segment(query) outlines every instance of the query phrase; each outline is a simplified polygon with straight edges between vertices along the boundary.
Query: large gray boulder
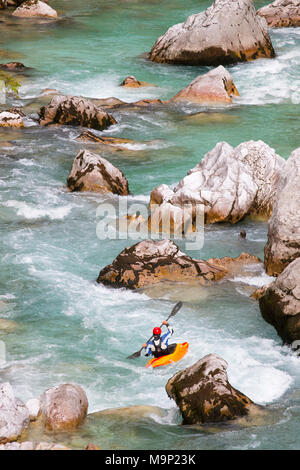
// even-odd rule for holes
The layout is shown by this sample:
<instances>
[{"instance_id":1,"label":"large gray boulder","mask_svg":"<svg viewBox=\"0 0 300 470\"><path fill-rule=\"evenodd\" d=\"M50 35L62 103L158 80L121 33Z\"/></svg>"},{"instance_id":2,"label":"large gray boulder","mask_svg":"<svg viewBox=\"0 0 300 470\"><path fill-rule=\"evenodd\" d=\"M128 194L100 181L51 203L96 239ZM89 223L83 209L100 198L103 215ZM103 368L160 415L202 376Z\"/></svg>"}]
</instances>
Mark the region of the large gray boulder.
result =
<instances>
[{"instance_id":1,"label":"large gray boulder","mask_svg":"<svg viewBox=\"0 0 300 470\"><path fill-rule=\"evenodd\" d=\"M205 218L205 223L227 222L236 223L248 215L269 218L271 214L279 179L280 172L285 164L285 160L275 153L275 151L262 141L248 141L234 148L225 142L218 143L211 151L206 154L199 164L189 171L187 176L183 178L173 190L166 185L161 185L152 191L150 199L150 222L155 209L157 214L157 205L161 205L159 210L163 211L167 203L177 206L183 207L187 204L204 206Z\"/></svg>"},{"instance_id":2,"label":"large gray boulder","mask_svg":"<svg viewBox=\"0 0 300 470\"><path fill-rule=\"evenodd\" d=\"M300 0L277 0L272 3L261 8L257 12L257 14L266 19L268 26L277 28L282 27L300 27Z\"/></svg>"},{"instance_id":3,"label":"large gray boulder","mask_svg":"<svg viewBox=\"0 0 300 470\"><path fill-rule=\"evenodd\" d=\"M233 387L229 383L227 375L227 362L216 354L209 354L204 357L188 368L175 374L168 382L166 386L166 390L169 397L175 401L181 412L184 425L191 425L207 423L221 422L238 418L247 415L251 409L255 407L254 403L245 395Z\"/></svg>"},{"instance_id":4,"label":"large gray boulder","mask_svg":"<svg viewBox=\"0 0 300 470\"><path fill-rule=\"evenodd\" d=\"M259 302L260 309L263 317L267 322L274 326L279 336L283 339L284 343L290 344L298 340L300 346L300 258L298 258L289 264L273 283L263 289L260 295Z\"/></svg>"},{"instance_id":5,"label":"large gray boulder","mask_svg":"<svg viewBox=\"0 0 300 470\"><path fill-rule=\"evenodd\" d=\"M16 441L26 429L30 422L29 412L25 404L15 397L14 391L9 383L2 383L0 386L0 444L4 444L8 442Z\"/></svg>"},{"instance_id":6,"label":"large gray boulder","mask_svg":"<svg viewBox=\"0 0 300 470\"><path fill-rule=\"evenodd\" d=\"M300 198L300 147L292 152L285 165L282 171L277 193L273 209L273 212L268 224L268 240L265 249L265 268L267 273L272 276L277 276L284 270L287 265L300 256L300 210L299 206Z\"/></svg>"},{"instance_id":7,"label":"large gray boulder","mask_svg":"<svg viewBox=\"0 0 300 470\"><path fill-rule=\"evenodd\" d=\"M121 171L107 160L99 155L86 150L81 150L77 155L74 160L71 171L67 180L67 186L72 191L90 191L102 193L111 193L124 196L129 194L128 181Z\"/></svg>"},{"instance_id":8,"label":"large gray boulder","mask_svg":"<svg viewBox=\"0 0 300 470\"><path fill-rule=\"evenodd\" d=\"M115 119L109 114L99 107L94 104L86 98L74 96L57 95L52 98L50 103L46 106L41 107L39 111L39 120L40 124L45 126L53 124L80 126L91 128L98 130L103 130L116 123Z\"/></svg>"},{"instance_id":9,"label":"large gray boulder","mask_svg":"<svg viewBox=\"0 0 300 470\"><path fill-rule=\"evenodd\" d=\"M192 15L183 23L177 24L169 28L167 32L156 41L150 53L150 60L162 63L197 65L223 65L251 60L263 57L274 57L275 53L268 33L266 21L257 15L252 0L215 0L210 8L201 13Z\"/></svg>"}]
</instances>

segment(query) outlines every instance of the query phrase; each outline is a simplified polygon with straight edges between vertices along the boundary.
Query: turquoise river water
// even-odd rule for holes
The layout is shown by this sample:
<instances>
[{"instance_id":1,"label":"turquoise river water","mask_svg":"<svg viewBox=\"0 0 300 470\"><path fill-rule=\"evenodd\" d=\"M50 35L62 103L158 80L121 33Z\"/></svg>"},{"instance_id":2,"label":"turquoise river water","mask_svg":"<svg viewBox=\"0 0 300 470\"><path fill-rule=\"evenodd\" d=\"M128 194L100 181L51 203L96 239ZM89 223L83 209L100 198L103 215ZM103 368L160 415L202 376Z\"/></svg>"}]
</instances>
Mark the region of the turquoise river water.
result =
<instances>
[{"instance_id":1,"label":"turquoise river water","mask_svg":"<svg viewBox=\"0 0 300 470\"><path fill-rule=\"evenodd\" d=\"M9 381L22 401L35 397L50 386L71 381L82 385L88 396L90 413L123 407L133 407L126 414L111 411L94 415L73 435L44 435L43 440L63 442L76 449L91 441L104 449L299 449L300 382L299 361L282 343L275 330L262 319L257 302L249 298L252 290L271 281L262 270L206 288L178 285L160 286L141 293L107 288L95 283L101 268L110 263L123 248L135 242L130 240L99 240L96 235L96 209L102 201L117 203L118 198L84 193L68 193L65 183L75 155L82 146L75 139L81 129L70 127L41 128L32 118L37 116L33 113L26 120L26 128L14 130L2 129L0 133L0 299L1 317L16 322L16 328L10 333L0 332L0 339L6 342L7 357L0 369L0 381ZM22 20L1 14L0 61L19 60L32 69L21 81L20 99L10 98L10 105L31 107L43 89L54 88L67 94L99 98L114 96L129 102L144 98L169 98L209 68L162 65L148 62L145 54L168 27L207 7L210 2L191 0L119 0L52 0L51 4L61 17L57 22ZM241 95L232 105L215 109L183 107L113 113L118 123L101 134L132 139L137 142L118 153L101 149L101 153L126 174L132 194L127 202L147 202L152 189L160 183L175 184L219 141L226 141L234 146L251 139L264 141L286 159L299 144L300 62L300 28L269 31L277 55L274 59L257 61L228 68ZM165 389L166 382L176 372L192 364L208 353L217 353L228 362L229 382L256 402L266 406L267 413L259 419L216 426L183 427L176 404L168 398ZM205 228L204 249L188 253L195 258L237 256L243 251L262 257L267 235L267 223L247 220L235 225L216 225ZM184 306L173 320L174 341L190 341L190 353L179 363L162 369L147 370L144 357L130 361L125 358L138 349L150 335L153 327L167 317L176 300L184 300ZM118 84L130 74L157 86L138 89L121 89ZM247 240L237 238L242 228L247 231ZM196 118L191 116L196 110L207 113ZM266 2L255 1L257 9ZM178 245L185 251L183 240Z\"/></svg>"}]
</instances>

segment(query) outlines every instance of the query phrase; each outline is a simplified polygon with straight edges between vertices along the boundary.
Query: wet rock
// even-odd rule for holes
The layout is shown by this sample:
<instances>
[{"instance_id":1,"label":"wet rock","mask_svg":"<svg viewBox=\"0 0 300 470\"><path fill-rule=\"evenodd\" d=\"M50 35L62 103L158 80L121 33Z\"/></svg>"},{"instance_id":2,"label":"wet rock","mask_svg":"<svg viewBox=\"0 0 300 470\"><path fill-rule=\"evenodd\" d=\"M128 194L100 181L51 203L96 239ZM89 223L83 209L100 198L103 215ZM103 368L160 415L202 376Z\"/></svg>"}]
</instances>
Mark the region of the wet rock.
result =
<instances>
[{"instance_id":1,"label":"wet rock","mask_svg":"<svg viewBox=\"0 0 300 470\"><path fill-rule=\"evenodd\" d=\"M231 75L222 65L204 74L199 76L195 79L185 88L175 95L169 102L186 101L204 104L208 103L221 104L232 103L232 95L239 96L238 92Z\"/></svg>"},{"instance_id":2,"label":"wet rock","mask_svg":"<svg viewBox=\"0 0 300 470\"><path fill-rule=\"evenodd\" d=\"M289 27L300 27L300 0L277 0L272 3L261 8L257 12L257 14L266 19L268 26L272 28Z\"/></svg>"},{"instance_id":3,"label":"wet rock","mask_svg":"<svg viewBox=\"0 0 300 470\"><path fill-rule=\"evenodd\" d=\"M246 216L269 218L271 214L281 172L286 162L271 148L262 141L250 141L241 144L235 149L225 142L218 143L211 151L207 153L198 165L189 171L187 176L172 190L166 185L161 185L153 190L150 197L150 210L153 211L153 204L169 203L183 208L187 203L195 207L200 205L204 206L205 223L227 222L235 223L241 220Z\"/></svg>"},{"instance_id":4,"label":"wet rock","mask_svg":"<svg viewBox=\"0 0 300 470\"><path fill-rule=\"evenodd\" d=\"M9 383L2 383L0 386L0 443L3 444L17 440L27 428L30 421L28 409L15 395L11 386Z\"/></svg>"},{"instance_id":5,"label":"wet rock","mask_svg":"<svg viewBox=\"0 0 300 470\"><path fill-rule=\"evenodd\" d=\"M46 106L41 107L39 113L39 121L41 125L59 124L64 125L82 126L84 127L93 128L97 130L103 130L116 123L115 119L109 114L104 111L85 98L73 96L56 95L52 99L50 103Z\"/></svg>"},{"instance_id":6,"label":"wet rock","mask_svg":"<svg viewBox=\"0 0 300 470\"><path fill-rule=\"evenodd\" d=\"M79 426L83 421L86 416L88 408L88 401L84 390L76 384L69 383L53 387L45 391L40 397L41 414L46 428L54 431L65 430L72 430Z\"/></svg>"},{"instance_id":7,"label":"wet rock","mask_svg":"<svg viewBox=\"0 0 300 470\"><path fill-rule=\"evenodd\" d=\"M129 76L125 78L120 85L121 86L131 88L137 88L141 87L154 86L154 85L149 84L146 82L137 80L134 76Z\"/></svg>"},{"instance_id":8,"label":"wet rock","mask_svg":"<svg viewBox=\"0 0 300 470\"><path fill-rule=\"evenodd\" d=\"M274 57L274 50L267 29L267 25L264 19L257 16L252 0L241 0L237 1L225 0L215 0L210 8L201 13L192 15L183 23L177 24L169 28L167 32L156 41L150 53L149 60L164 63L195 65L222 65L253 60L262 57Z\"/></svg>"},{"instance_id":9,"label":"wet rock","mask_svg":"<svg viewBox=\"0 0 300 470\"><path fill-rule=\"evenodd\" d=\"M23 71L28 68L22 63L20 62L11 62L4 64L0 64L0 70L5 70L14 72L18 72Z\"/></svg>"},{"instance_id":10,"label":"wet rock","mask_svg":"<svg viewBox=\"0 0 300 470\"><path fill-rule=\"evenodd\" d=\"M118 150L124 150L124 145L122 148L122 145L127 144L133 144L134 142L133 140L129 139L120 138L104 136L98 136L89 131L83 131L76 139L77 141L87 143L96 143L102 145L109 146L113 147Z\"/></svg>"},{"instance_id":11,"label":"wet rock","mask_svg":"<svg viewBox=\"0 0 300 470\"><path fill-rule=\"evenodd\" d=\"M58 15L56 11L44 2L40 0L27 0L22 3L12 14L13 16L25 18L43 17L56 19Z\"/></svg>"},{"instance_id":12,"label":"wet rock","mask_svg":"<svg viewBox=\"0 0 300 470\"><path fill-rule=\"evenodd\" d=\"M18 114L7 111L2 111L4 112L0 112L0 127L13 127L17 128L24 127L24 123L22 118L23 117Z\"/></svg>"},{"instance_id":13,"label":"wet rock","mask_svg":"<svg viewBox=\"0 0 300 470\"><path fill-rule=\"evenodd\" d=\"M125 196L129 194L128 181L122 172L116 167L112 165L109 161L97 154L82 149L77 155L74 160L71 171L67 180L67 186L72 191L92 191L100 193L111 193Z\"/></svg>"},{"instance_id":14,"label":"wet rock","mask_svg":"<svg viewBox=\"0 0 300 470\"><path fill-rule=\"evenodd\" d=\"M268 224L268 240L265 249L265 268L268 275L275 276L279 275L285 268L290 263L295 259L300 256L300 213L299 209L300 191L300 147L292 152L286 163L282 172L274 205L273 212Z\"/></svg>"},{"instance_id":15,"label":"wet rock","mask_svg":"<svg viewBox=\"0 0 300 470\"><path fill-rule=\"evenodd\" d=\"M279 336L283 339L284 343L290 344L300 340L300 258L297 258L286 267L273 283L263 289L258 297L260 309L263 317L267 322L274 326Z\"/></svg>"},{"instance_id":16,"label":"wet rock","mask_svg":"<svg viewBox=\"0 0 300 470\"><path fill-rule=\"evenodd\" d=\"M227 373L227 362L220 357L214 354L209 354L201 359L190 367L177 373L169 380L166 386L166 390L169 397L174 399L181 412L183 419L183 424L187 425L220 422L231 420L248 415L250 409L256 405L246 396L236 389L232 387L228 380Z\"/></svg>"},{"instance_id":17,"label":"wet rock","mask_svg":"<svg viewBox=\"0 0 300 470\"><path fill-rule=\"evenodd\" d=\"M244 271L244 267L249 265L262 264L262 260L258 257L247 253L241 253L238 257L234 258L230 257L216 258L211 258L207 260L208 263L221 268L225 270L232 276L239 274Z\"/></svg>"},{"instance_id":18,"label":"wet rock","mask_svg":"<svg viewBox=\"0 0 300 470\"><path fill-rule=\"evenodd\" d=\"M95 451L96 450L100 450L100 449L97 445L89 443L86 447L85 450Z\"/></svg>"},{"instance_id":19,"label":"wet rock","mask_svg":"<svg viewBox=\"0 0 300 470\"><path fill-rule=\"evenodd\" d=\"M196 281L204 285L213 281L217 281L236 272L246 263L256 263L261 260L253 256L245 254L241 254L239 258L225 258L218 260L213 259L206 261L193 259L180 251L178 247L173 241L169 240L154 241L152 240L143 240L143 241L124 249L116 258L112 263L101 270L98 277L97 282L114 287L122 287L133 289L147 287L163 281L180 282L187 282Z\"/></svg>"}]
</instances>

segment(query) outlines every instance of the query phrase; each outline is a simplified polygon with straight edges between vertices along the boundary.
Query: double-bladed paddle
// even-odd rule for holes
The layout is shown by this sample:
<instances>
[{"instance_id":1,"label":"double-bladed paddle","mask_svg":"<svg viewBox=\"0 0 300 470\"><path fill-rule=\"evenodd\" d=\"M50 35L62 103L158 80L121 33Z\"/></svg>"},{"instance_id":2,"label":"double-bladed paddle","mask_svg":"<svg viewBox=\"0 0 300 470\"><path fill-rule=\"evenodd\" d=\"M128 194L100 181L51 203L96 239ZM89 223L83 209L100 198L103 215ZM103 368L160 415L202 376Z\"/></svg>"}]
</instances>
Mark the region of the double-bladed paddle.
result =
<instances>
[{"instance_id":1,"label":"double-bladed paddle","mask_svg":"<svg viewBox=\"0 0 300 470\"><path fill-rule=\"evenodd\" d=\"M183 304L180 300L174 307L171 312L166 321L167 321L179 311ZM140 356L141 353L143 349L143 346L142 348L126 358L128 359L132 359ZM148 340L146 343L147 343L153 338L153 334ZM163 325L163 322L160 327L160 329Z\"/></svg>"}]
</instances>

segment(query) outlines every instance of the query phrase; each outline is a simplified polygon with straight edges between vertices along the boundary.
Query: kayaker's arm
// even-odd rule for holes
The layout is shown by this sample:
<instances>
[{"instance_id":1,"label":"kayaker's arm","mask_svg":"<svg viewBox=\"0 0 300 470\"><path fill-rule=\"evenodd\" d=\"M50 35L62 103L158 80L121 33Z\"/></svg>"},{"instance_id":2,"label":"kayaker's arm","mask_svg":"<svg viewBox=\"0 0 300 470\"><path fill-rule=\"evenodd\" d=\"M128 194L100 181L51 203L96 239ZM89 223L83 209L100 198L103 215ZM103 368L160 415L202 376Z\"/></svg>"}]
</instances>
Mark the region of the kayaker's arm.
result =
<instances>
[{"instance_id":1,"label":"kayaker's arm","mask_svg":"<svg viewBox=\"0 0 300 470\"><path fill-rule=\"evenodd\" d=\"M144 343L143 345L145 356L148 356L152 354L152 342L147 342L149 343Z\"/></svg>"}]
</instances>

